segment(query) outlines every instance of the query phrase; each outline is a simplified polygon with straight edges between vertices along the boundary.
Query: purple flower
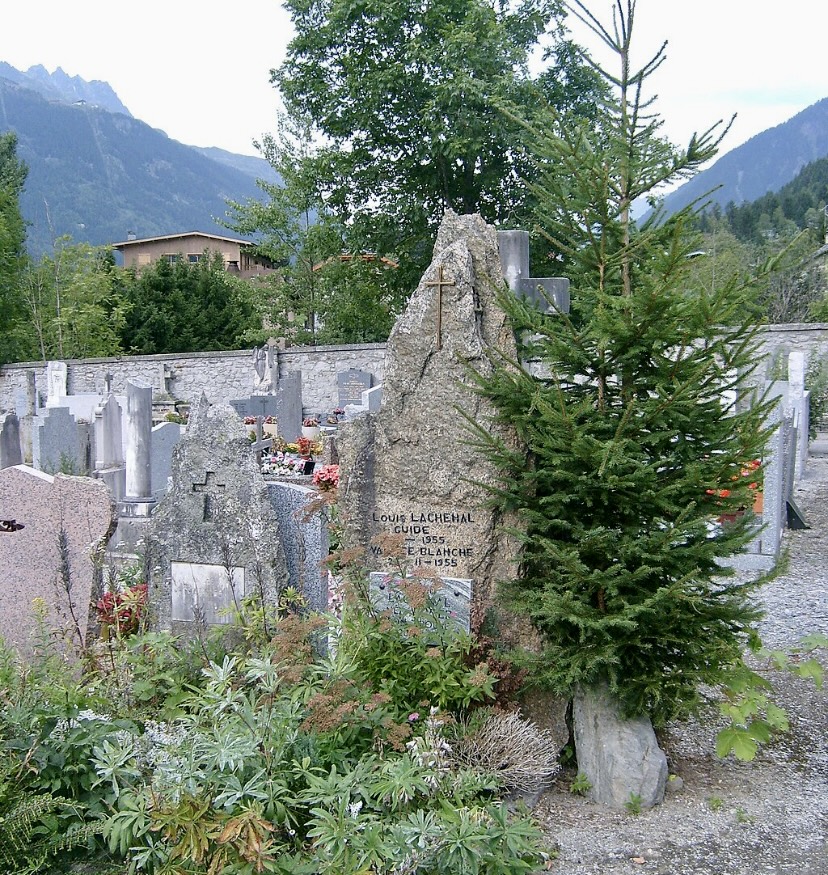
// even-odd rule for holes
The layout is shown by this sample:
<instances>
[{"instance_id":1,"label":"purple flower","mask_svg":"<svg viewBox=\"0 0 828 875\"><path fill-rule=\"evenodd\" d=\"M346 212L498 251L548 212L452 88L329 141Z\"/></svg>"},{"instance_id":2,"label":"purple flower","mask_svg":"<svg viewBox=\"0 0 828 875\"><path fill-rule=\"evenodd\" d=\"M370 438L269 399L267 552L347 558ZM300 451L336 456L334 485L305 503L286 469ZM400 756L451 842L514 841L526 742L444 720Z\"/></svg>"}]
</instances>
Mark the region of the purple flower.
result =
<instances>
[{"instance_id":1,"label":"purple flower","mask_svg":"<svg viewBox=\"0 0 828 875\"><path fill-rule=\"evenodd\" d=\"M418 712L412 712L407 718L409 722L415 722L419 720L420 716Z\"/></svg>"}]
</instances>

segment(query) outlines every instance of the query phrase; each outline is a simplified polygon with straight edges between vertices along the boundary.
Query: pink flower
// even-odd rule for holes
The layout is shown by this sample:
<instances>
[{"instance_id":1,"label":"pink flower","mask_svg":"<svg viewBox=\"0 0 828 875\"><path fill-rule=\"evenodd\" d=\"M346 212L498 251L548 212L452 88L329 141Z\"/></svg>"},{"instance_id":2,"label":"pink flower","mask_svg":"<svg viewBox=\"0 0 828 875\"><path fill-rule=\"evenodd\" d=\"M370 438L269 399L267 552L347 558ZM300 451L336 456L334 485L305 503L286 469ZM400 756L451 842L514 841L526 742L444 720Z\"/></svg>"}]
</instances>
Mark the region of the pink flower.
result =
<instances>
[{"instance_id":1,"label":"pink flower","mask_svg":"<svg viewBox=\"0 0 828 875\"><path fill-rule=\"evenodd\" d=\"M407 718L409 722L415 722L419 720L420 716L418 712L413 712L407 716L409 717Z\"/></svg>"}]
</instances>

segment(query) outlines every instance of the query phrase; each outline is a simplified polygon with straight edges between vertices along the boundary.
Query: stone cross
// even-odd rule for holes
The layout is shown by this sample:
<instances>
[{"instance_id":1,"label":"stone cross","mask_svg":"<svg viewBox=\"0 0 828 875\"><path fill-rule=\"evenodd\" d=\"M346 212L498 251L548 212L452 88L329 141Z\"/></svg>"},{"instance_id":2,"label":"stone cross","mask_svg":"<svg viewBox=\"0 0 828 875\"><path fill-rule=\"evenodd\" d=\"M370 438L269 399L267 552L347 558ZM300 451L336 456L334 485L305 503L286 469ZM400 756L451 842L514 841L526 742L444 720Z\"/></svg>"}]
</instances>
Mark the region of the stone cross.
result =
<instances>
[{"instance_id":1,"label":"stone cross","mask_svg":"<svg viewBox=\"0 0 828 875\"><path fill-rule=\"evenodd\" d=\"M256 417L255 430L256 440L250 444L255 453L257 462L261 465L262 451L271 448L273 444L273 438L263 438L263 422L262 417Z\"/></svg>"},{"instance_id":2,"label":"stone cross","mask_svg":"<svg viewBox=\"0 0 828 875\"><path fill-rule=\"evenodd\" d=\"M526 230L497 231L499 254L504 278L514 294L531 301L543 311L549 313L557 311L567 313L570 306L569 279L558 277L534 278L530 277L529 257L529 234Z\"/></svg>"},{"instance_id":3,"label":"stone cross","mask_svg":"<svg viewBox=\"0 0 828 875\"><path fill-rule=\"evenodd\" d=\"M112 384L113 376L111 372L106 372L104 375L104 394L108 395L112 393Z\"/></svg>"},{"instance_id":4,"label":"stone cross","mask_svg":"<svg viewBox=\"0 0 828 875\"><path fill-rule=\"evenodd\" d=\"M204 493L203 514L203 521L208 522L214 520L213 502L213 498L219 493L224 491L227 486L223 483L218 483L215 472L206 470L205 479L202 483L192 483L193 492Z\"/></svg>"},{"instance_id":5,"label":"stone cross","mask_svg":"<svg viewBox=\"0 0 828 875\"><path fill-rule=\"evenodd\" d=\"M448 287L456 285L454 280L445 280L443 273L444 268L441 263L437 269L437 281L429 281L424 284L428 287L436 287L437 291L436 304L436 347L439 351L442 347L442 295L443 287Z\"/></svg>"}]
</instances>

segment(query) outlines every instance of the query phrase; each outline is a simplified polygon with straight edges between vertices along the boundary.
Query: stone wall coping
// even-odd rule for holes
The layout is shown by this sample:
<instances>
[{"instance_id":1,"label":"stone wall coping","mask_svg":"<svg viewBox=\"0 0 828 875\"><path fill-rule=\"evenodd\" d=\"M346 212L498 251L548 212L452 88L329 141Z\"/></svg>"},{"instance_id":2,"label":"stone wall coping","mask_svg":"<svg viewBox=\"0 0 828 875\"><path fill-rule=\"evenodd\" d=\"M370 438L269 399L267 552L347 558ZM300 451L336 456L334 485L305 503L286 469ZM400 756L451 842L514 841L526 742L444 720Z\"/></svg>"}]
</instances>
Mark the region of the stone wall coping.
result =
<instances>
[{"instance_id":1,"label":"stone wall coping","mask_svg":"<svg viewBox=\"0 0 828 875\"><path fill-rule=\"evenodd\" d=\"M142 355L122 355L110 357L100 357L63 360L68 364L76 365L114 363L121 363L129 361L146 362L174 360L178 361L190 359L195 360L217 358L231 358L252 355L252 349L242 349L240 350L230 350ZM296 354L304 355L317 353L324 354L335 352L356 352L366 350L385 349L385 342L375 343L343 345L294 346L278 351L280 355L290 356ZM46 365L45 361L15 362L0 366L0 371L10 368L22 368L41 369Z\"/></svg>"},{"instance_id":2,"label":"stone wall coping","mask_svg":"<svg viewBox=\"0 0 828 875\"><path fill-rule=\"evenodd\" d=\"M828 331L828 323L781 323L777 324L769 324L761 326L760 330L764 333L813 331L814 332L823 332Z\"/></svg>"}]
</instances>

